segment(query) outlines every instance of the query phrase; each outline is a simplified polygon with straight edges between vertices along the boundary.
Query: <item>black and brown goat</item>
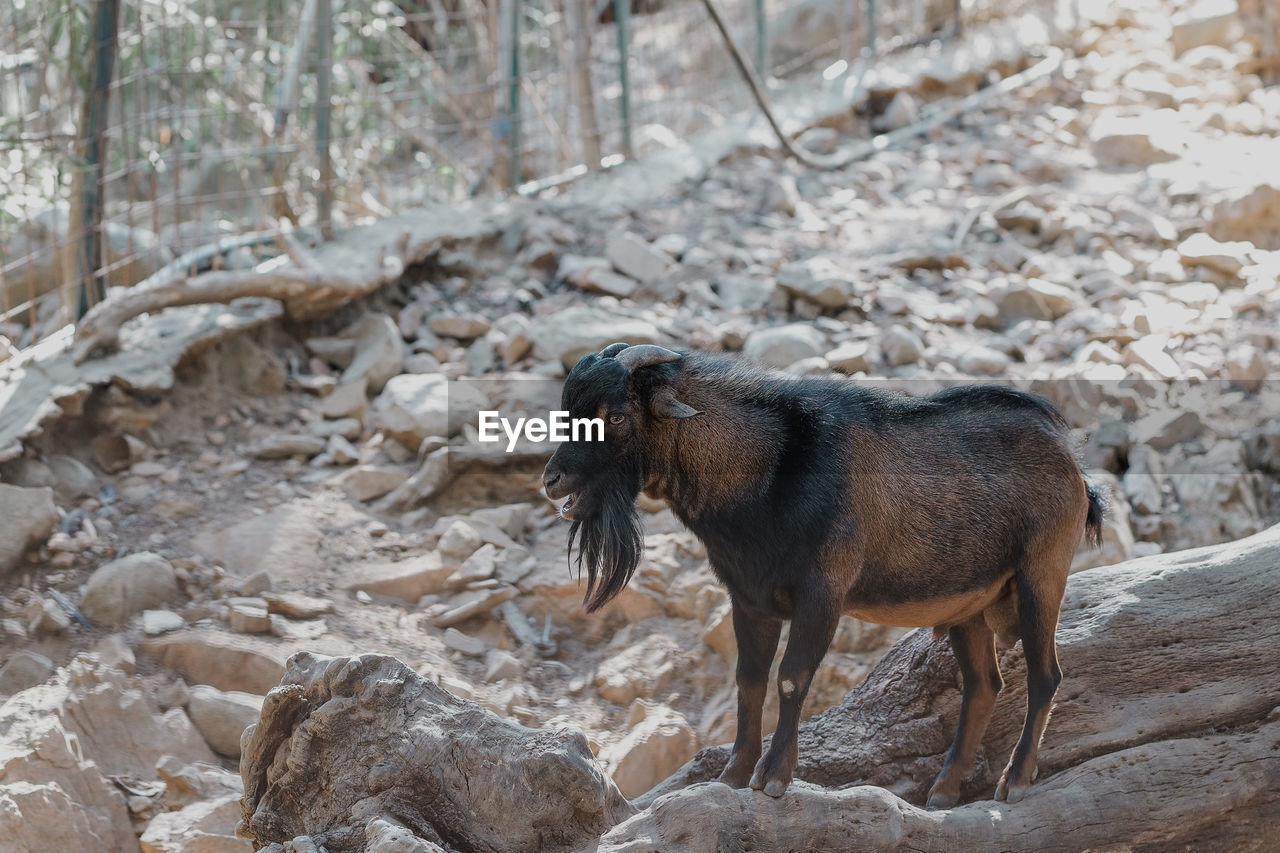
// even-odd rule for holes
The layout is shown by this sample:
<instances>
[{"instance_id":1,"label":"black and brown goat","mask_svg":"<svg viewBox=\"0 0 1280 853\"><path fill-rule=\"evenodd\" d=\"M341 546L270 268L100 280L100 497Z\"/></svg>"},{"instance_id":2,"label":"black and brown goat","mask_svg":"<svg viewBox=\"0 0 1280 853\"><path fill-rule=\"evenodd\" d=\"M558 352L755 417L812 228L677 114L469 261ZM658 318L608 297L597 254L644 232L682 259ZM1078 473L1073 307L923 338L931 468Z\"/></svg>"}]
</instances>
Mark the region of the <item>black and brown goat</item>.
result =
<instances>
[{"instance_id":1,"label":"black and brown goat","mask_svg":"<svg viewBox=\"0 0 1280 853\"><path fill-rule=\"evenodd\" d=\"M842 613L879 624L929 627L949 635L964 679L959 729L928 798L932 808L956 803L1002 685L994 640L1022 641L1027 662L1028 704L1024 728L996 790L996 799L1021 800L1034 777L1037 751L1061 676L1054 635L1070 563L1085 530L1098 539L1105 503L1086 481L1069 445L1067 424L1047 400L1001 386L958 387L920 399L874 390L837 378L794 378L764 371L729 357L618 343L580 359L565 381L561 404L574 417L603 418L605 441L564 443L544 471L544 490L561 508L588 574L586 610L595 611L624 589L642 554L642 536L634 501L641 492L667 501L680 520L705 543L711 567L730 592L737 645L738 729L731 757L719 781L781 796L797 765L797 726L812 677L827 651ZM768 752L762 757L762 705L783 619L793 623L778 675L781 714Z\"/></svg>"}]
</instances>

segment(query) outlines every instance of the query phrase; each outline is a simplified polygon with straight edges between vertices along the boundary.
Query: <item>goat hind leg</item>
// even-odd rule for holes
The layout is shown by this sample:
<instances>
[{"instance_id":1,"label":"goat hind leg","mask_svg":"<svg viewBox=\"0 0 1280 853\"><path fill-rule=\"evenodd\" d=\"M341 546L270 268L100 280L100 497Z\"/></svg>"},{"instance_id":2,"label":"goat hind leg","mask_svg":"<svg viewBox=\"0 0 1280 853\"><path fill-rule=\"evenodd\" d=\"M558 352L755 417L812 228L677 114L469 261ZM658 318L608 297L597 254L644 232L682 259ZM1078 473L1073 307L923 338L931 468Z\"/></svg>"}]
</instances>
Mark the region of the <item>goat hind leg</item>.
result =
<instances>
[{"instance_id":1,"label":"goat hind leg","mask_svg":"<svg viewBox=\"0 0 1280 853\"><path fill-rule=\"evenodd\" d=\"M762 751L762 717L769 673L777 647L781 629L781 621L750 614L735 600L732 605L732 618L738 653L736 676L738 693L737 733L730 759L717 780L736 788L745 788Z\"/></svg>"},{"instance_id":2,"label":"goat hind leg","mask_svg":"<svg viewBox=\"0 0 1280 853\"><path fill-rule=\"evenodd\" d=\"M943 767L930 790L927 805L931 809L951 808L958 801L962 781L972 768L998 695L1003 685L995 650L993 632L986 622L983 614L979 613L965 622L950 628L949 637L962 674L963 682L963 696L958 726L955 739L946 756Z\"/></svg>"},{"instance_id":3,"label":"goat hind leg","mask_svg":"<svg viewBox=\"0 0 1280 853\"><path fill-rule=\"evenodd\" d=\"M768 751L758 762L749 783L750 787L774 797L781 797L791 782L798 759L797 743L800 714L815 672L829 648L839 621L840 609L836 598L824 588L814 588L796 596L788 644L779 669L779 720Z\"/></svg>"},{"instance_id":4,"label":"goat hind leg","mask_svg":"<svg viewBox=\"0 0 1280 853\"><path fill-rule=\"evenodd\" d=\"M1038 750L1047 724L1055 694L1063 676L1057 660L1055 635L1066 575L1064 570L1060 577L1029 577L1021 571L1016 577L1020 629L1027 669L1028 691L1027 712L1023 730L997 786L994 799L1016 803L1024 797L1035 776Z\"/></svg>"}]
</instances>

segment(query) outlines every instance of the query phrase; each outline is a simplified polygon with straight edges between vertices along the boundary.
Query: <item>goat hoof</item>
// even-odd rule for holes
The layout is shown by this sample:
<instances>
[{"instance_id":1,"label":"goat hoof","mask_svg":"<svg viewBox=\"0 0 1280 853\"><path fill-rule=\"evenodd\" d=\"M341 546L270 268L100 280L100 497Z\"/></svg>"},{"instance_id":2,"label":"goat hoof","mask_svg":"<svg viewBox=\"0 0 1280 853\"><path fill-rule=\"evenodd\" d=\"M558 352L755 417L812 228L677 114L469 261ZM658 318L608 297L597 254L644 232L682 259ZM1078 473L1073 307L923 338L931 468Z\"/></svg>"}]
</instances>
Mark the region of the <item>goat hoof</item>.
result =
<instances>
[{"instance_id":1,"label":"goat hoof","mask_svg":"<svg viewBox=\"0 0 1280 853\"><path fill-rule=\"evenodd\" d=\"M1011 804L1019 802L1025 797L1029 789L1029 785L1010 785L1006 787L1006 794L1005 801Z\"/></svg>"},{"instance_id":2,"label":"goat hoof","mask_svg":"<svg viewBox=\"0 0 1280 853\"><path fill-rule=\"evenodd\" d=\"M727 785L732 788L738 789L748 787L748 782L745 770L740 770L736 769L731 766L727 766L717 778L716 781Z\"/></svg>"},{"instance_id":3,"label":"goat hoof","mask_svg":"<svg viewBox=\"0 0 1280 853\"><path fill-rule=\"evenodd\" d=\"M1002 777L996 789L994 799L1012 804L1019 802L1025 797L1029 789L1030 785L1026 783L1009 782L1007 777Z\"/></svg>"},{"instance_id":4,"label":"goat hoof","mask_svg":"<svg viewBox=\"0 0 1280 853\"><path fill-rule=\"evenodd\" d=\"M788 785L786 782L779 780L772 780L764 786L763 790L766 795L776 798L780 797L786 792Z\"/></svg>"},{"instance_id":5,"label":"goat hoof","mask_svg":"<svg viewBox=\"0 0 1280 853\"><path fill-rule=\"evenodd\" d=\"M755 772L751 777L748 784L751 789L756 790L762 790L764 784L758 772Z\"/></svg>"},{"instance_id":6,"label":"goat hoof","mask_svg":"<svg viewBox=\"0 0 1280 853\"><path fill-rule=\"evenodd\" d=\"M952 808L958 801L958 796L950 793L936 792L929 795L926 805L926 809L931 810L942 810Z\"/></svg>"}]
</instances>

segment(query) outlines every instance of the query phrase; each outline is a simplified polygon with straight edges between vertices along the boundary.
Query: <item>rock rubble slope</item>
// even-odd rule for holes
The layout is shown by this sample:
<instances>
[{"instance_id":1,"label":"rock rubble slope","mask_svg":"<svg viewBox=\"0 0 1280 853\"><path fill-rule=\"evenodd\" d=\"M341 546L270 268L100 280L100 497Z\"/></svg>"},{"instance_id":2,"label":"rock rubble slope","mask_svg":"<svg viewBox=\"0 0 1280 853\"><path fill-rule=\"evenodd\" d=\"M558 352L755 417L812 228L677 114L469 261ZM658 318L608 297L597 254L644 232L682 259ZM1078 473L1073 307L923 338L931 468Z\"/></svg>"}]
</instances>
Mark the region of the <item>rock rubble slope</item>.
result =
<instances>
[{"instance_id":1,"label":"rock rubble slope","mask_svg":"<svg viewBox=\"0 0 1280 853\"><path fill-rule=\"evenodd\" d=\"M710 778L735 730L734 646L726 596L710 574L703 549L663 505L642 501L646 553L631 585L603 614L583 616L580 585L565 563L566 530L537 491L548 447L520 441L512 454L477 445L471 409L542 411L557 407L560 379L582 353L621 340L736 352L796 375L833 373L922 393L952 381L1008 381L1053 398L1077 430L1089 475L1113 493L1103 549L1078 554L1077 570L1145 556L1154 561L1087 573L1063 635L1074 669L1109 705L1065 693L1046 746L1046 805L1114 810L1144 765L1181 792L1180 764L1150 765L1155 749L1225 768L1269 738L1268 689L1238 680L1265 627L1211 608L1255 587L1186 587L1182 611L1161 597L1189 565L1228 565L1239 541L1280 520L1280 402L1272 379L1280 369L1279 91L1260 76L1251 6L1140 3L1085 4L1065 70L897 148L828 174L803 170L747 138L696 176L626 206L624 169L603 208L572 193L465 217L465 235L408 215L372 227L381 236L411 230L421 257L398 282L307 326L280 327L261 303L147 317L124 327L125 348L110 360L13 373L24 395L44 388L59 405L2 410L5 462L0 463L0 820L17 852L45 849L28 827L55 813L63 849L247 849L234 839L238 732L287 673L300 684L331 664L371 653L429 701L533 742L572 727L573 768L609 803L614 786L644 809L604 837L613 850L652 836L702 843L713 830L761 843L763 827L856 805L888 844L933 839L909 804L933 771L958 702L947 652L914 634L876 664L903 632L844 620L811 694L802 779L829 787L868 782L893 793L802 788L770 814L744 794L697 785L650 809L654 792ZM1266 800L1249 767L1275 775L1265 760L1218 773L1196 821L1165 821L1150 842L1249 846L1270 827L1250 817L1230 831L1214 821L1228 798L1246 815ZM483 825L425 833L457 800L418 825L377 796L375 811L344 825L341 844L457 848ZM973 70L944 84L904 76L810 138L856 138L903 91L920 107L975 85ZM1017 651L1009 651L1010 689L968 796L985 797L1018 704ZM565 850L626 816L593 806L563 821ZM1168 682L1135 706L1125 697L1143 660ZM851 722L862 705L907 716L889 729ZM875 687L921 655L916 691ZM976 804L952 819L985 833L991 811ZM1155 739L1150 712L1196 725ZM163 368L130 352L157 333ZM1220 555L1184 555L1180 549L1218 545ZM837 820L831 833L862 832Z\"/></svg>"}]
</instances>

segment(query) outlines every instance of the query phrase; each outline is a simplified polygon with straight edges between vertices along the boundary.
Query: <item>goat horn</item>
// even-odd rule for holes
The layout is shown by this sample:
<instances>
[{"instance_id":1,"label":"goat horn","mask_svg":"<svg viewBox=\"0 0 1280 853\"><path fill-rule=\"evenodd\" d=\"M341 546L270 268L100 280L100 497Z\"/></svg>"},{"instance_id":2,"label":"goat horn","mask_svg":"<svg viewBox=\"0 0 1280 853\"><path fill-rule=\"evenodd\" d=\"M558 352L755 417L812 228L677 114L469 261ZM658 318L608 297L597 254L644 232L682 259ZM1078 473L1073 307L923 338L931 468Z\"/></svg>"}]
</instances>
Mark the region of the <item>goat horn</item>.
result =
<instances>
[{"instance_id":1,"label":"goat horn","mask_svg":"<svg viewBox=\"0 0 1280 853\"><path fill-rule=\"evenodd\" d=\"M681 355L668 349L653 345L638 345L628 347L616 355L616 360L631 372L643 367L673 362L680 359Z\"/></svg>"},{"instance_id":2,"label":"goat horn","mask_svg":"<svg viewBox=\"0 0 1280 853\"><path fill-rule=\"evenodd\" d=\"M629 344L622 342L617 342L609 345L600 351L599 358L613 358L620 352L628 348Z\"/></svg>"}]
</instances>

